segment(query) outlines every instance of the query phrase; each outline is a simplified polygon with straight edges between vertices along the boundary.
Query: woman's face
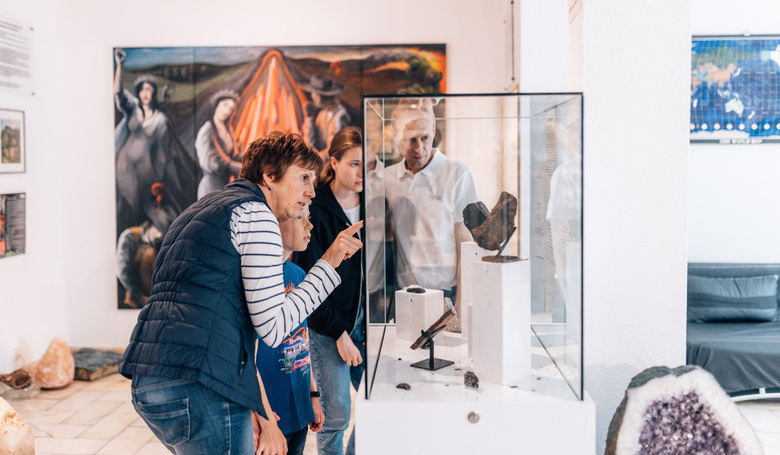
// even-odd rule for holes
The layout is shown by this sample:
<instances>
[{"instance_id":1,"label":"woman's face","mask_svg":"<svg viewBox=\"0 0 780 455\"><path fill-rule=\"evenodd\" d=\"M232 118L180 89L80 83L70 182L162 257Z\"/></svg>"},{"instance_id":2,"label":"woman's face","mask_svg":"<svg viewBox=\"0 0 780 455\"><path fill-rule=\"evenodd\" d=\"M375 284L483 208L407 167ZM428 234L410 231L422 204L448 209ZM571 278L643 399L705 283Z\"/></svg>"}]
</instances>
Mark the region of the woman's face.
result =
<instances>
[{"instance_id":1,"label":"woman's face","mask_svg":"<svg viewBox=\"0 0 780 455\"><path fill-rule=\"evenodd\" d=\"M290 218L279 218L279 224L282 238L283 248L289 251L304 251L307 247L311 237L310 232L313 226L309 219L309 210L307 206L294 217Z\"/></svg>"},{"instance_id":2,"label":"woman's face","mask_svg":"<svg viewBox=\"0 0 780 455\"><path fill-rule=\"evenodd\" d=\"M267 175L265 176L266 186L270 188L267 192L269 205L277 218L291 218L295 217L310 204L315 194L314 188L315 174L313 170L301 167L297 162L288 168L280 179L276 180L271 180Z\"/></svg>"},{"instance_id":3,"label":"woman's face","mask_svg":"<svg viewBox=\"0 0 780 455\"><path fill-rule=\"evenodd\" d=\"M154 88L150 83L144 82L141 86L139 93L139 99L142 105L149 105L151 102L154 95Z\"/></svg>"},{"instance_id":4,"label":"woman's face","mask_svg":"<svg viewBox=\"0 0 780 455\"><path fill-rule=\"evenodd\" d=\"M214 114L214 121L225 122L232 116L236 109L236 103L233 99L227 98L219 101L216 107Z\"/></svg>"},{"instance_id":5,"label":"woman's face","mask_svg":"<svg viewBox=\"0 0 780 455\"><path fill-rule=\"evenodd\" d=\"M337 186L344 189L355 192L361 192L363 189L363 170L362 151L361 147L353 147L342 155L341 160L337 160L333 157L329 158L335 174L334 182Z\"/></svg>"}]
</instances>

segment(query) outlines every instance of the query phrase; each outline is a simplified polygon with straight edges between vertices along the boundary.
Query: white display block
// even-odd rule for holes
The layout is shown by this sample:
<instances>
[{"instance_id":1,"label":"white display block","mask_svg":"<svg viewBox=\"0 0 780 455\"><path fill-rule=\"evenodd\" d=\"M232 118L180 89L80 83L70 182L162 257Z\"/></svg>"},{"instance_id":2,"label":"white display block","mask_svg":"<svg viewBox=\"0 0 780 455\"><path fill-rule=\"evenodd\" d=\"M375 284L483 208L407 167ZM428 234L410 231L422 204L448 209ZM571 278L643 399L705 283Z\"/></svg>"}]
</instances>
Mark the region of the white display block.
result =
<instances>
[{"instance_id":1,"label":"white display block","mask_svg":"<svg viewBox=\"0 0 780 455\"><path fill-rule=\"evenodd\" d=\"M471 341L475 373L480 379L500 384L509 385L529 376L531 367L530 298L530 260L504 263L498 263L479 261L474 264L472 327L472 337Z\"/></svg>"},{"instance_id":2,"label":"white display block","mask_svg":"<svg viewBox=\"0 0 780 455\"><path fill-rule=\"evenodd\" d=\"M426 329L440 318L444 312L444 306L443 291L439 290L425 289L426 292L421 294L408 292L404 289L396 291L395 295L396 315L396 328L397 338L406 341L413 342L421 335L421 331Z\"/></svg>"},{"instance_id":3,"label":"white display block","mask_svg":"<svg viewBox=\"0 0 780 455\"><path fill-rule=\"evenodd\" d=\"M460 248L461 274L458 286L458 292L461 297L461 307L460 314L462 339L469 340L471 337L471 306L473 302L474 264L482 259L482 257L493 254L489 251L481 248L473 241L461 242ZM469 345L469 351L471 351L471 345Z\"/></svg>"},{"instance_id":4,"label":"white display block","mask_svg":"<svg viewBox=\"0 0 780 455\"><path fill-rule=\"evenodd\" d=\"M378 357L373 386L362 380L355 402L355 419L360 422L360 431L356 432L356 453L372 455L423 454L468 455L488 453L550 455L593 455L596 450L596 406L586 392L582 401L576 399L558 369L538 365L546 371L526 380L531 386L513 387L487 382L481 376L478 389L464 385L464 371L473 370L471 359L466 355L466 342L456 333L443 331L436 338L436 357L454 361L454 365L434 371L427 371L410 367L411 363L426 358L426 350L410 350L407 346L386 341L396 339L395 327L369 327L367 345L376 345L384 339L383 351ZM545 357L545 350L540 346L531 346L537 360ZM392 423L392 437L388 437L388 422ZM371 387L370 399L366 398L366 387ZM398 388L398 383L407 383L409 388Z\"/></svg>"},{"instance_id":5,"label":"white display block","mask_svg":"<svg viewBox=\"0 0 780 455\"><path fill-rule=\"evenodd\" d=\"M593 455L596 451L596 405L588 398L584 401L573 401L531 398L524 400L487 400L483 401L447 400L434 400L421 396L419 401L397 400L366 400L358 393L359 398L356 403L355 416L361 430L356 433L355 453L374 455L423 454L467 455L493 453L510 454L575 455Z\"/></svg>"}]
</instances>

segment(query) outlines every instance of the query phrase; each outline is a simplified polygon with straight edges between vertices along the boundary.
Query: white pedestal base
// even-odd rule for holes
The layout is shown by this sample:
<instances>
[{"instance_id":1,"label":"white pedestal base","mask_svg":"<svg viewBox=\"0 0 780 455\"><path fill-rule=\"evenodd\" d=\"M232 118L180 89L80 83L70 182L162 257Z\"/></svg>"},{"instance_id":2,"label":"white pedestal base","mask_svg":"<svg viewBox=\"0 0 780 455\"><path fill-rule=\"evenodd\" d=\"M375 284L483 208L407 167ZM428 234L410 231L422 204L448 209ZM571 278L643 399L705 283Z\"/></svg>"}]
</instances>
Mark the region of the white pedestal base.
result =
<instances>
[{"instance_id":1,"label":"white pedestal base","mask_svg":"<svg viewBox=\"0 0 780 455\"><path fill-rule=\"evenodd\" d=\"M474 270L474 263L481 261L482 257L493 254L492 252L482 249L473 241L462 242L460 246L461 250L461 272L460 281L458 285L458 292L461 297L461 305L460 314L462 339L466 340L470 340L471 336L471 309L473 302ZM471 344L469 344L469 355L471 355Z\"/></svg>"},{"instance_id":2,"label":"white pedestal base","mask_svg":"<svg viewBox=\"0 0 780 455\"><path fill-rule=\"evenodd\" d=\"M531 362L530 329L530 261L523 261L504 263L496 263L480 261L474 263L474 275L472 325L472 337L471 341L475 373L482 380L507 385L514 383L530 375Z\"/></svg>"},{"instance_id":3,"label":"white pedestal base","mask_svg":"<svg viewBox=\"0 0 780 455\"><path fill-rule=\"evenodd\" d=\"M430 401L421 396L421 401L394 401L366 400L361 397L356 403L356 415L360 430L356 434L356 453L375 455L421 454L469 455L491 453L514 454L540 454L592 455L596 452L595 435L595 404L591 401L574 401L539 399L532 398L520 401ZM473 424L468 418L473 412L480 418Z\"/></svg>"},{"instance_id":4,"label":"white pedestal base","mask_svg":"<svg viewBox=\"0 0 780 455\"><path fill-rule=\"evenodd\" d=\"M595 405L586 393L583 401L576 400L563 377L541 365L538 378L529 378L514 388L481 380L478 390L464 385L464 371L473 370L471 359L466 355L466 343L457 333L441 332L436 341L436 356L455 361L455 365L435 371L426 371L410 367L410 363L424 359L428 352L408 349L408 345L395 344L395 327L369 326L367 345L375 346L384 340L380 357L368 357L368 365L377 365L372 384L362 380L355 404L355 416L360 429L356 434L356 453L374 455L425 454L469 455L489 453L511 454L592 455L596 452ZM546 357L544 348L531 346L536 358ZM472 423L468 418L473 411L479 415L478 422ZM410 384L409 390L396 387L400 383ZM366 399L366 388L371 389L370 398Z\"/></svg>"},{"instance_id":5,"label":"white pedestal base","mask_svg":"<svg viewBox=\"0 0 780 455\"><path fill-rule=\"evenodd\" d=\"M439 318L444 312L443 301L443 292L440 290L434 290L426 289L425 293L420 294L407 292L406 290L398 290L395 294L396 316L396 335L398 339L412 343L421 335L421 330L425 330Z\"/></svg>"}]
</instances>

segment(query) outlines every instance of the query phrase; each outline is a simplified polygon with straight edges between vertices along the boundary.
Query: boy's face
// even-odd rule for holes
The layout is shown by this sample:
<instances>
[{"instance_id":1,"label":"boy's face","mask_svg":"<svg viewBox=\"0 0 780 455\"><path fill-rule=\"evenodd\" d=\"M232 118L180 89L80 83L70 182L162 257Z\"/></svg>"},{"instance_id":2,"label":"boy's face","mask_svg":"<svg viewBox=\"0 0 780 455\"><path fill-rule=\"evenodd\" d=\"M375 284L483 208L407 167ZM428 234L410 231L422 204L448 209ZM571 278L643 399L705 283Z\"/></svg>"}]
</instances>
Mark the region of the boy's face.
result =
<instances>
[{"instance_id":1,"label":"boy's face","mask_svg":"<svg viewBox=\"0 0 780 455\"><path fill-rule=\"evenodd\" d=\"M304 251L307 247L310 240L310 232L313 226L309 219L309 208L307 204L295 217L279 219L279 225L284 249L292 251Z\"/></svg>"}]
</instances>

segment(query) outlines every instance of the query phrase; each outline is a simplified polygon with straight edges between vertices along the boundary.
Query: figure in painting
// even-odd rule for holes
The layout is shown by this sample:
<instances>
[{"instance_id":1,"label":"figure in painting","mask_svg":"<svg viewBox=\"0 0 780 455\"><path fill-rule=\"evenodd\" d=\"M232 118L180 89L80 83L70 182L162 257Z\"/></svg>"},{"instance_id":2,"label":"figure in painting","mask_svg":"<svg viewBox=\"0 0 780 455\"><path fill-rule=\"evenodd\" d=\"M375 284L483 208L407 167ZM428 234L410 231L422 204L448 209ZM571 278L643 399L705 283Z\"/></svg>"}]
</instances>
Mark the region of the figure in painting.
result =
<instances>
[{"instance_id":1,"label":"figure in painting","mask_svg":"<svg viewBox=\"0 0 780 455\"><path fill-rule=\"evenodd\" d=\"M232 122L238 101L238 93L226 89L216 92L210 99L211 114L199 130L195 143L195 147L199 164L203 174L199 184L197 196L199 199L212 191L221 188L231 181L236 178L241 168L243 156L240 145L237 140Z\"/></svg>"},{"instance_id":2,"label":"figure in painting","mask_svg":"<svg viewBox=\"0 0 780 455\"><path fill-rule=\"evenodd\" d=\"M154 76L144 75L137 78L134 83L135 96L122 88L122 78L123 64L126 54L120 49L116 49L114 55L116 63L116 70L114 80L114 89L116 108L123 113L123 118L115 130L115 138L117 197L117 231L121 232L127 227L140 225L147 220L151 221L164 233L172 219L181 211L181 207L175 201L180 188L172 158L172 138L167 117L159 109L157 98L158 81ZM173 217L168 217L168 222L163 221L160 215L167 212L174 212ZM155 183L159 184L154 195L152 187Z\"/></svg>"},{"instance_id":3,"label":"figure in painting","mask_svg":"<svg viewBox=\"0 0 780 455\"><path fill-rule=\"evenodd\" d=\"M327 76L313 75L308 82L301 85L301 89L310 93L313 102L305 106L306 120L304 124L304 137L322 155L329 149L331 140L336 133L349 125L350 117L346 109L339 100L337 96L346 88Z\"/></svg>"},{"instance_id":4,"label":"figure in painting","mask_svg":"<svg viewBox=\"0 0 780 455\"><path fill-rule=\"evenodd\" d=\"M133 226L124 230L117 241L117 254L116 265L117 277L125 289L124 304L131 308L141 308L145 306L151 291L151 278L155 262L162 238L162 233L153 225L149 221L145 221L141 226Z\"/></svg>"}]
</instances>

